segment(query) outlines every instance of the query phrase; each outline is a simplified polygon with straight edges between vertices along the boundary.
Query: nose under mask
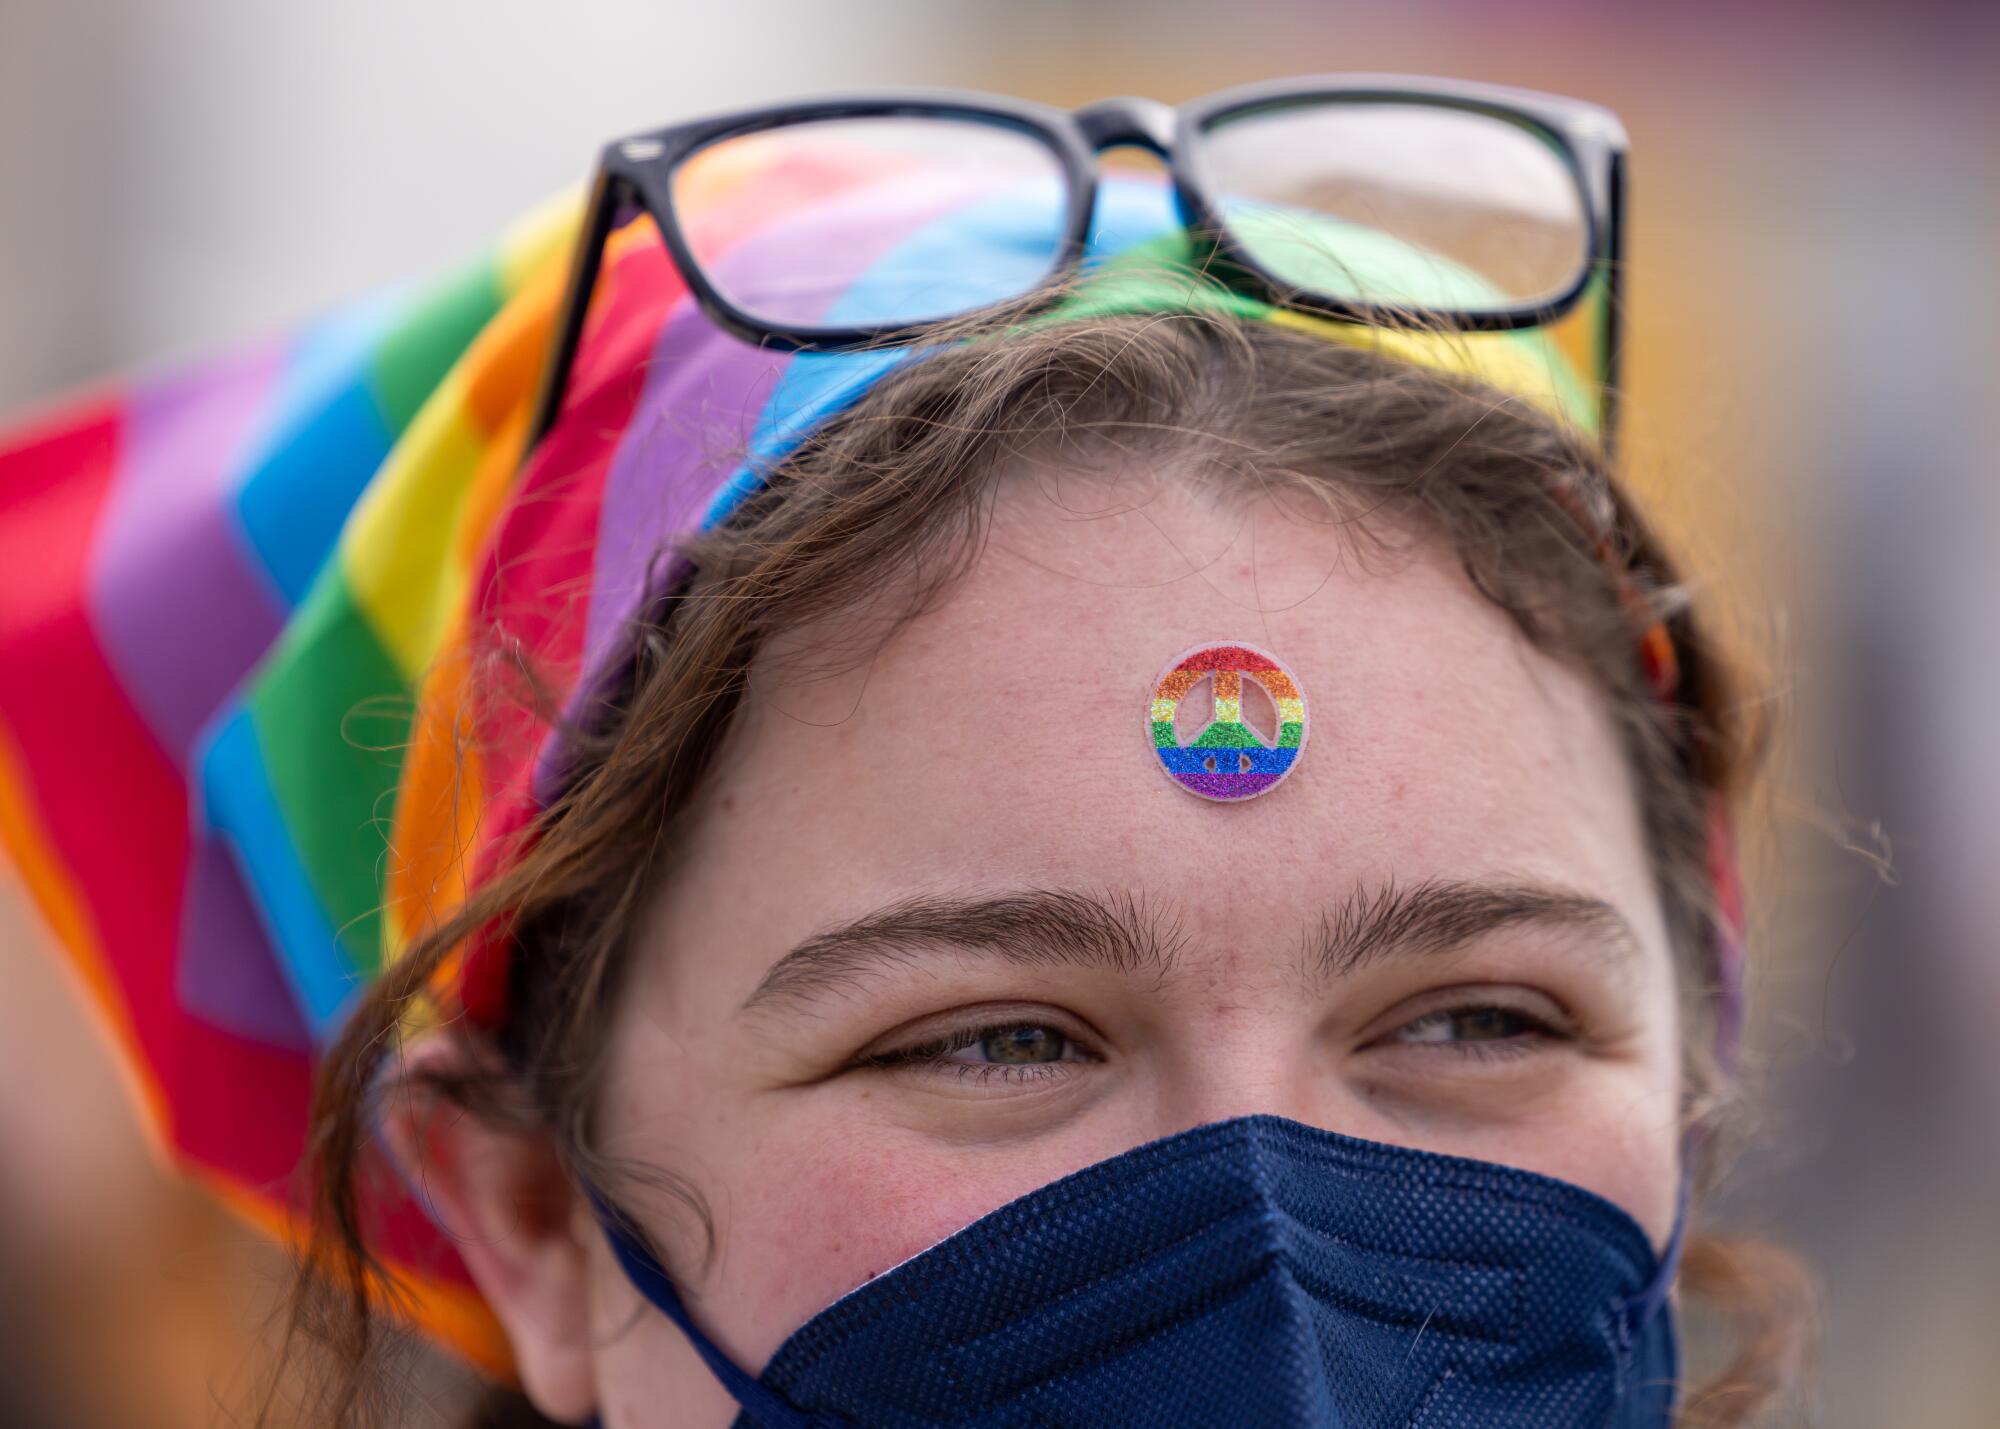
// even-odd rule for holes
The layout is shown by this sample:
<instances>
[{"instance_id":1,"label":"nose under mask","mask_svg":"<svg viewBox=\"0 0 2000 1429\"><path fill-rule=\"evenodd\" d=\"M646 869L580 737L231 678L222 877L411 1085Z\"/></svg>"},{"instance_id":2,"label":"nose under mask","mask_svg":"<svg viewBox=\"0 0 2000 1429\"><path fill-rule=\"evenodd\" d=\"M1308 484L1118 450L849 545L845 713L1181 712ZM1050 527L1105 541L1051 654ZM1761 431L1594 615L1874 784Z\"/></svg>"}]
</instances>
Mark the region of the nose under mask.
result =
<instances>
[{"instance_id":1,"label":"nose under mask","mask_svg":"<svg viewBox=\"0 0 2000 1429\"><path fill-rule=\"evenodd\" d=\"M1022 1196L847 1294L791 1334L757 1377L732 1363L693 1322L660 1264L608 1211L602 1218L623 1269L649 1301L678 1323L742 1408L737 1429L1108 1426L1207 1425L1338 1426L1342 1429L1664 1428L1671 1421L1678 1358L1667 1294L1680 1244L1680 1225L1663 1257L1627 1213L1582 1188L1523 1170L1365 1141L1273 1116L1249 1116L1197 1128L1137 1147Z\"/></svg>"}]
</instances>

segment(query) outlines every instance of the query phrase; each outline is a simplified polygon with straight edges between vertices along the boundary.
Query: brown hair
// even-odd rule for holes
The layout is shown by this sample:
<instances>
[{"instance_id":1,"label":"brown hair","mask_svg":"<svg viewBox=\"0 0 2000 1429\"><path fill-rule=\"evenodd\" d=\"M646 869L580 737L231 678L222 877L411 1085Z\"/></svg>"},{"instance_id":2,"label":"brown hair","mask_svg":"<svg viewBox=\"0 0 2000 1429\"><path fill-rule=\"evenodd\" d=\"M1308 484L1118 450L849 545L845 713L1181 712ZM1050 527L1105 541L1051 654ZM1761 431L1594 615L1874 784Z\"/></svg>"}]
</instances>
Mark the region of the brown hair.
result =
<instances>
[{"instance_id":1,"label":"brown hair","mask_svg":"<svg viewBox=\"0 0 2000 1429\"><path fill-rule=\"evenodd\" d=\"M1758 756L1759 734L1675 573L1590 439L1514 395L1373 350L1241 318L1191 312L1080 319L949 346L888 377L769 471L765 486L723 526L689 543L693 574L633 628L631 666L582 728L571 730L572 775L512 863L383 977L357 1009L320 1071L309 1160L320 1213L292 1325L330 1334L339 1365L326 1423L373 1423L365 1370L384 1340L371 1314L388 1284L363 1231L374 1086L394 1059L405 1010L470 934L501 927L514 947L509 1014L496 1039L471 1034L466 1064L502 1069L425 1088L487 1116L517 1117L550 1130L573 1169L603 1185L617 1172L591 1149L603 1044L635 924L679 820L742 699L751 662L774 636L897 596L876 637L942 594L978 551L993 484L1017 459L1057 460L1072 469L1138 456L1200 483L1272 492L1336 521L1380 552L1410 537L1442 544L1534 645L1584 673L1606 700L1628 757L1684 993L1686 1116L1711 1121L1727 1093L1709 1054L1714 1025L1706 958L1715 916L1705 858L1708 804L1741 794ZM1743 1351L1716 1384L1688 1397L1688 1423L1748 1424L1794 1372L1801 1352L1804 1299L1730 1284L1728 1249L1697 1237L1681 1286L1722 1285ZM1674 630L1687 698L1670 707L1649 688L1638 661L1631 590ZM1798 1283L1789 1262L1765 1258L1766 1285ZM692 1193L657 1171L650 1177L701 1210ZM535 1422L515 1400L505 1423Z\"/></svg>"}]
</instances>

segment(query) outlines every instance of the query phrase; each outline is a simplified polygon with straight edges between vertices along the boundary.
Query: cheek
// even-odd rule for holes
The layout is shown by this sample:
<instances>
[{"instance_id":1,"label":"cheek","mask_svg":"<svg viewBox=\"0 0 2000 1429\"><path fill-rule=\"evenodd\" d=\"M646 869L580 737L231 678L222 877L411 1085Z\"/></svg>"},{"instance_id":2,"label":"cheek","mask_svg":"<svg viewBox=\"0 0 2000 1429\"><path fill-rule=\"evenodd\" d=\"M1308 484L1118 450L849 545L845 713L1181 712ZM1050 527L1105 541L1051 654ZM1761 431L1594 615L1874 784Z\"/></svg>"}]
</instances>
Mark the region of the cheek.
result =
<instances>
[{"instance_id":1,"label":"cheek","mask_svg":"<svg viewBox=\"0 0 2000 1429\"><path fill-rule=\"evenodd\" d=\"M1595 1138L1576 1137L1573 1123L1570 1146L1554 1152L1555 1174L1590 1189L1628 1211L1642 1226L1656 1247L1663 1246L1671 1232L1677 1204L1680 1151L1680 1134L1674 1098L1668 1096L1601 1108ZM1560 1147L1561 1137L1552 1134L1549 1142Z\"/></svg>"},{"instance_id":2,"label":"cheek","mask_svg":"<svg viewBox=\"0 0 2000 1429\"><path fill-rule=\"evenodd\" d=\"M1503 1140L1490 1136L1468 1154L1533 1170L1590 1190L1628 1212L1658 1248L1671 1233L1676 1206L1679 1164L1678 1095L1673 1083L1639 1074L1581 1079L1568 1093L1507 1128Z\"/></svg>"},{"instance_id":3,"label":"cheek","mask_svg":"<svg viewBox=\"0 0 2000 1429\"><path fill-rule=\"evenodd\" d=\"M959 1149L886 1145L878 1136L844 1135L823 1121L795 1139L770 1139L767 1151L742 1168L744 1182L730 1198L728 1217L717 1217L718 1259L707 1281L709 1313L762 1362L792 1331L849 1290L931 1246L962 1226L1072 1169L1054 1160L1013 1157L997 1164Z\"/></svg>"}]
</instances>

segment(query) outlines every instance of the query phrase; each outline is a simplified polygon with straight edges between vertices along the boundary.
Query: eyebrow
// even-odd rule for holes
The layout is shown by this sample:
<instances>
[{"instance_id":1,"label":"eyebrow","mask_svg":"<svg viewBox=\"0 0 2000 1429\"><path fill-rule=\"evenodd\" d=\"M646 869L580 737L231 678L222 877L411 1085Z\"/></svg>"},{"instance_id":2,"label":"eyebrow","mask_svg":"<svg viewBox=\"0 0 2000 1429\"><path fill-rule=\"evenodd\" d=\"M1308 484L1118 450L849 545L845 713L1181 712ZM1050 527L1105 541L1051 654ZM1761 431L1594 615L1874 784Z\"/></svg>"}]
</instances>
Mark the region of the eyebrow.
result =
<instances>
[{"instance_id":1,"label":"eyebrow","mask_svg":"<svg viewBox=\"0 0 2000 1429\"><path fill-rule=\"evenodd\" d=\"M739 1010L746 1012L778 1003L800 1003L849 987L871 973L918 965L938 955L986 954L1023 966L1094 968L1163 981L1172 974L1188 940L1179 918L1131 894L1096 895L1074 890L1032 889L990 897L919 896L899 901L803 940L772 967ZM1429 880L1406 886L1391 880L1357 889L1324 912L1307 930L1301 946L1301 971L1324 980L1343 976L1389 957L1447 955L1490 933L1511 927L1536 926L1588 934L1620 957L1637 956L1638 941L1625 919L1606 901L1539 883Z\"/></svg>"},{"instance_id":2,"label":"eyebrow","mask_svg":"<svg viewBox=\"0 0 2000 1429\"><path fill-rule=\"evenodd\" d=\"M1023 966L1096 968L1162 980L1170 975L1186 942L1178 921L1131 894L1119 893L1102 897L1077 891L1032 889L988 898L914 897L877 909L851 922L807 938L775 963L743 1005L742 1011L781 1001L801 1001L850 984L862 975L888 967L912 965L940 952L994 955Z\"/></svg>"},{"instance_id":3,"label":"eyebrow","mask_svg":"<svg viewBox=\"0 0 2000 1429\"><path fill-rule=\"evenodd\" d=\"M1555 886L1522 881L1482 882L1432 879L1406 886L1390 881L1357 889L1323 913L1305 939L1303 967L1325 979L1338 978L1391 956L1433 956L1451 953L1488 934L1515 927L1536 927L1588 936L1621 961L1637 957L1641 946L1628 921L1607 901Z\"/></svg>"}]
</instances>

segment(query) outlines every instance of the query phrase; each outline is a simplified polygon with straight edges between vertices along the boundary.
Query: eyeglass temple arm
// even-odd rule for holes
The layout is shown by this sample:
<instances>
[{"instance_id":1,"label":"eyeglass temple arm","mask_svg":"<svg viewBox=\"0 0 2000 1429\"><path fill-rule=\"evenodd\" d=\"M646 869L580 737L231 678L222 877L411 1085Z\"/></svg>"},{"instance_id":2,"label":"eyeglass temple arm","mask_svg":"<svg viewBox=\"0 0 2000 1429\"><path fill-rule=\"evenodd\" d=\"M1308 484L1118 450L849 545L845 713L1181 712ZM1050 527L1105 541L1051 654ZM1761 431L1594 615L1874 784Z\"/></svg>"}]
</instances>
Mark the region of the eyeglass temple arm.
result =
<instances>
[{"instance_id":1,"label":"eyeglass temple arm","mask_svg":"<svg viewBox=\"0 0 2000 1429\"><path fill-rule=\"evenodd\" d=\"M560 411L603 259L604 248L627 197L627 180L613 173L607 165L600 166L591 191L556 320L558 326L551 334L523 453L532 451L555 423Z\"/></svg>"},{"instance_id":2,"label":"eyeglass temple arm","mask_svg":"<svg viewBox=\"0 0 2000 1429\"><path fill-rule=\"evenodd\" d=\"M1607 455L1615 451L1622 392L1625 264L1623 250L1626 219L1626 190L1625 155L1615 152L1611 159L1605 240L1602 257L1601 312L1598 326L1600 394L1599 441Z\"/></svg>"}]
</instances>

